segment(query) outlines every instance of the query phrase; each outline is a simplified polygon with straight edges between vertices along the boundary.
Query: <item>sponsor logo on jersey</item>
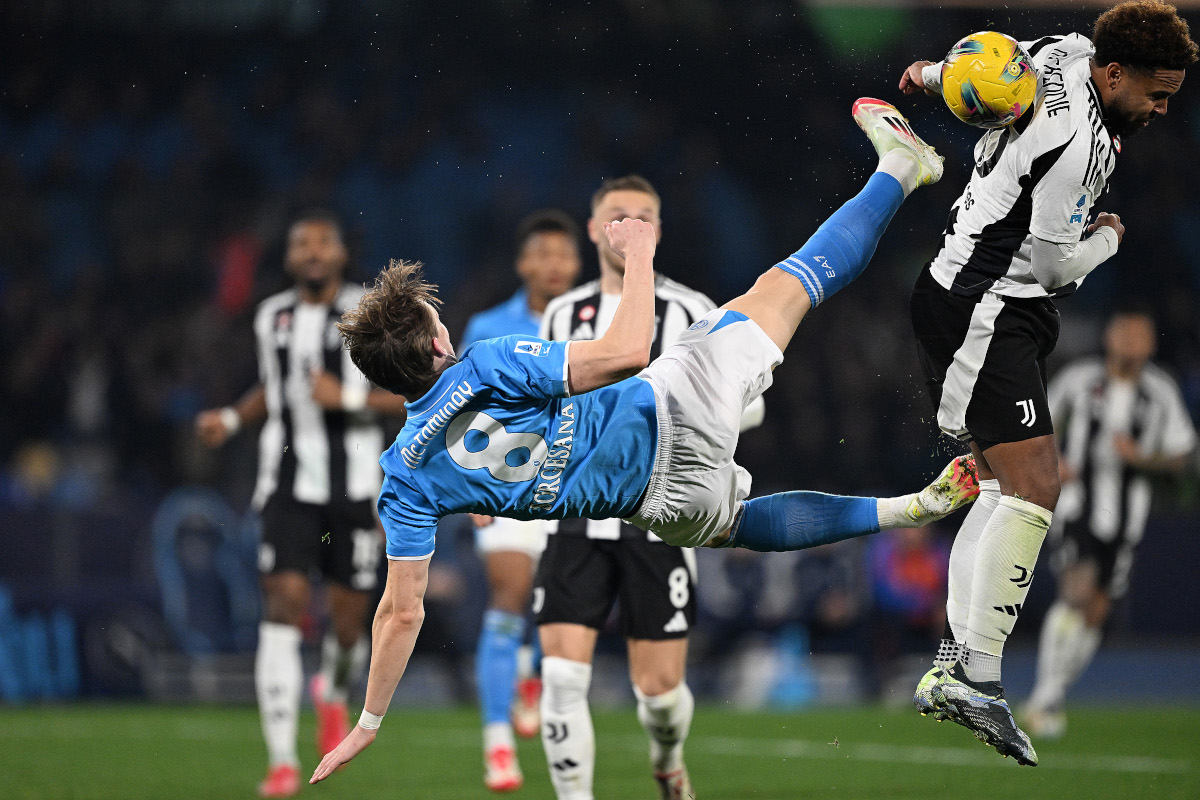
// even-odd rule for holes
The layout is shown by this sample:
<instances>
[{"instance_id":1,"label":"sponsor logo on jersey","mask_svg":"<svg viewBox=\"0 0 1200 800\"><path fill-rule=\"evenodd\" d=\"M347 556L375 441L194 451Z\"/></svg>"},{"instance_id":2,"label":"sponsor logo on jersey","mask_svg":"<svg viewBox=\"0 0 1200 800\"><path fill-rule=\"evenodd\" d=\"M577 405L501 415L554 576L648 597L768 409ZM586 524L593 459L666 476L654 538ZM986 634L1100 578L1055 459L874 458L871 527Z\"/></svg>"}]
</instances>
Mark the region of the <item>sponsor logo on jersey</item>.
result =
<instances>
[{"instance_id":1,"label":"sponsor logo on jersey","mask_svg":"<svg viewBox=\"0 0 1200 800\"><path fill-rule=\"evenodd\" d=\"M703 319L690 326L688 330L693 331L698 331L703 329L708 326L709 322Z\"/></svg>"},{"instance_id":2,"label":"sponsor logo on jersey","mask_svg":"<svg viewBox=\"0 0 1200 800\"><path fill-rule=\"evenodd\" d=\"M410 469L418 468L426 452L429 442L447 426L456 413L474 397L474 390L467 381L463 381L451 392L449 400L435 412L414 437L412 441L401 450L402 459Z\"/></svg>"},{"instance_id":3,"label":"sponsor logo on jersey","mask_svg":"<svg viewBox=\"0 0 1200 800\"><path fill-rule=\"evenodd\" d=\"M1086 195L1082 195L1077 202L1074 210L1070 217L1069 222L1072 223L1082 222L1083 218L1083 210L1086 200Z\"/></svg>"},{"instance_id":4,"label":"sponsor logo on jersey","mask_svg":"<svg viewBox=\"0 0 1200 800\"><path fill-rule=\"evenodd\" d=\"M563 406L558 419L554 439L550 444L549 449L536 477L537 483L534 490L533 501L529 507L529 511L540 512L549 511L558 499L562 488L562 477L572 454L574 433L576 420L574 402Z\"/></svg>"},{"instance_id":5,"label":"sponsor logo on jersey","mask_svg":"<svg viewBox=\"0 0 1200 800\"><path fill-rule=\"evenodd\" d=\"M548 348L543 348L544 342L536 341L519 341L514 349L514 353L536 356L542 355L545 349L548 353Z\"/></svg>"}]
</instances>

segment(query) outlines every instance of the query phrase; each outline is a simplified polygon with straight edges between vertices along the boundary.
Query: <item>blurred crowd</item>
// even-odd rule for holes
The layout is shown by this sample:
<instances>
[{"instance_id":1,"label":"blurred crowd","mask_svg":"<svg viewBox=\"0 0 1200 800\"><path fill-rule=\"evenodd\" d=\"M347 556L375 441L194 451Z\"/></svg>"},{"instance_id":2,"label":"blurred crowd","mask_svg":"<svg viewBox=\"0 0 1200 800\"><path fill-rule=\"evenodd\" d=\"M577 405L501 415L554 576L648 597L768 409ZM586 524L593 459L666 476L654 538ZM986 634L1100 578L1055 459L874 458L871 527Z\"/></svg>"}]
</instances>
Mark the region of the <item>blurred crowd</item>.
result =
<instances>
[{"instance_id":1,"label":"blurred crowd","mask_svg":"<svg viewBox=\"0 0 1200 800\"><path fill-rule=\"evenodd\" d=\"M894 100L948 159L944 182L901 210L866 275L808 322L767 396L767 422L744 438L738 459L755 475L757 492L800 487L849 493L895 493L919 486L956 450L935 436L907 319L907 290L936 245L949 206L965 179L975 136L931 99L898 97L900 69L918 57L937 59L960 34L995 26L1022 38L1091 27L1092 13L1028 11L998 19L967 11L805 9L783 0L562 4L496 1L487 3L303 3L310 15L298 30L266 19L246 29L146 24L146 18L40 16L32 3L15 3L0 34L7 66L0 75L0 365L0 513L22 522L8 527L9 566L0 577L45 589L88 579L90 563L12 541L17 528L49 543L74 524L73 542L87 552L89 530L107 530L106 551L123 554L110 570L138 582L151 574L146 532L153 509L171 488L193 484L215 486L238 509L249 499L255 457L250 436L212 456L196 448L190 428L197 410L230 402L255 380L250 320L255 302L283 286L282 237L290 213L313 204L335 209L348 223L358 280L367 280L391 258L421 260L442 290L450 329L513 291L510 232L531 209L558 205L581 221L601 179L636 171L650 178L663 197L664 243L657 266L722 301L799 244L874 166L870 149L848 115L852 99L866 93ZM1056 359L1098 350L1101 316L1129 298L1147 302L1159 316L1161 362L1180 379L1193 416L1200 417L1200 170L1200 90L1185 85L1165 118L1126 145L1102 209L1119 212L1128 229L1123 251L1062 304L1064 332ZM855 557L859 573L905 558L903 536ZM900 590L874 593L878 610L907 619L911 597ZM781 621L806 608L857 601L776 597ZM712 590L736 594L749 566L730 562ZM716 619L712 647L739 624ZM105 516L109 524L72 523L72 514Z\"/></svg>"}]
</instances>

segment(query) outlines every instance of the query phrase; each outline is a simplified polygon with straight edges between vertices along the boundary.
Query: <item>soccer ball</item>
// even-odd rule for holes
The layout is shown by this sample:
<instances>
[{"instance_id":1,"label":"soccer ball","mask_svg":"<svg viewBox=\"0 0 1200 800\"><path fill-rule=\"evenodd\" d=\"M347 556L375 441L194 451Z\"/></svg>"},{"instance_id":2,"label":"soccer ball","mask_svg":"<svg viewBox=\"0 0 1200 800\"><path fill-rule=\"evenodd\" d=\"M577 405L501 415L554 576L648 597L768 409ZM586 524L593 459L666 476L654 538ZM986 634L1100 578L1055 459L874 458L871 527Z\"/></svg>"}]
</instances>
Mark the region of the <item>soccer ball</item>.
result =
<instances>
[{"instance_id":1,"label":"soccer ball","mask_svg":"<svg viewBox=\"0 0 1200 800\"><path fill-rule=\"evenodd\" d=\"M1032 108L1036 98L1038 78L1030 57L1015 39L997 32L984 31L969 35L955 44L946 57L941 71L943 97L948 107L959 119L973 126L988 129L1003 128L1015 122Z\"/></svg>"}]
</instances>

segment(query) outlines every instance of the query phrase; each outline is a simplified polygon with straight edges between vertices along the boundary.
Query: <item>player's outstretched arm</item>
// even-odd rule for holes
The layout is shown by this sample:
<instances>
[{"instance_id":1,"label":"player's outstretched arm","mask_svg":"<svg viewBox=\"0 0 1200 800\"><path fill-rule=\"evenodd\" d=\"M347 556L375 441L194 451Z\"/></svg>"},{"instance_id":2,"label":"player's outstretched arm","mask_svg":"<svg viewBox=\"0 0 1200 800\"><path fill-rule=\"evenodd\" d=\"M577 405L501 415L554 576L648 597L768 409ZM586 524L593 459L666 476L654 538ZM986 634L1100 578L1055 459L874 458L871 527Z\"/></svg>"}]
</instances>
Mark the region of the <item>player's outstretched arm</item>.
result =
<instances>
[{"instance_id":1,"label":"player's outstretched arm","mask_svg":"<svg viewBox=\"0 0 1200 800\"><path fill-rule=\"evenodd\" d=\"M571 394L578 394L609 385L635 374L647 365L654 332L654 287L653 258L656 247L656 236L653 224L640 220L628 218L605 224L605 232L614 251L625 259L625 272L621 300L609 327L603 336L596 340L572 342L568 357L568 378Z\"/></svg>"},{"instance_id":2,"label":"player's outstretched arm","mask_svg":"<svg viewBox=\"0 0 1200 800\"><path fill-rule=\"evenodd\" d=\"M372 652L364 708L365 715L340 744L321 761L310 779L310 783L317 783L330 775L335 770L355 757L375 740L378 724L373 728L364 727L366 715L374 716L377 722L385 713L413 650L424 616L423 599L428 583L430 558L417 561L390 560L384 593L377 610L372 629Z\"/></svg>"}]
</instances>

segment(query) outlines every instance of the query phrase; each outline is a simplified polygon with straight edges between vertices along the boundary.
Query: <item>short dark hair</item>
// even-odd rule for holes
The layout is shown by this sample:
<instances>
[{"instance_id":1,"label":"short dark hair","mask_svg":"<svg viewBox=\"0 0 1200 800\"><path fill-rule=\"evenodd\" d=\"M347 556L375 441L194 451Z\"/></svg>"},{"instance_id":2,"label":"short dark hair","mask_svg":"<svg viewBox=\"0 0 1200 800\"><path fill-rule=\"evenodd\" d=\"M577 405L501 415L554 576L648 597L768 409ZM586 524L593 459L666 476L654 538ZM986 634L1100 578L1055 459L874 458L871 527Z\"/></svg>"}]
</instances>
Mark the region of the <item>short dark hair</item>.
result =
<instances>
[{"instance_id":1,"label":"short dark hair","mask_svg":"<svg viewBox=\"0 0 1200 800\"><path fill-rule=\"evenodd\" d=\"M661 207L661 198L649 180L637 174L630 174L622 177L608 179L603 182L597 191L593 194L590 207L594 211L608 193L616 191L636 191L645 193L653 197L656 203Z\"/></svg>"},{"instance_id":2,"label":"short dark hair","mask_svg":"<svg viewBox=\"0 0 1200 800\"><path fill-rule=\"evenodd\" d=\"M530 238L537 234L549 232L561 233L569 237L576 249L580 250L581 234L578 224L565 212L559 209L548 208L538 210L529 214L518 223L514 239L514 252L519 256Z\"/></svg>"},{"instance_id":3,"label":"short dark hair","mask_svg":"<svg viewBox=\"0 0 1200 800\"><path fill-rule=\"evenodd\" d=\"M309 207L302 210L293 215L288 226L289 233L296 225L311 222L323 222L332 226L336 231L340 239L344 242L346 241L345 231L340 217L334 210L324 207Z\"/></svg>"},{"instance_id":4,"label":"short dark hair","mask_svg":"<svg viewBox=\"0 0 1200 800\"><path fill-rule=\"evenodd\" d=\"M1141 317L1147 319L1152 325L1156 324L1156 316L1153 306L1147 302L1139 300L1131 300L1119 304L1114 307L1109 315L1109 322L1121 317Z\"/></svg>"},{"instance_id":5,"label":"short dark hair","mask_svg":"<svg viewBox=\"0 0 1200 800\"><path fill-rule=\"evenodd\" d=\"M363 295L357 307L344 313L338 326L354 363L365 376L376 385L407 398L414 399L424 393L436 380L432 342L439 332L428 307L440 305L435 286L423 280L421 263L392 260L378 276L374 286Z\"/></svg>"},{"instance_id":6,"label":"short dark hair","mask_svg":"<svg viewBox=\"0 0 1200 800\"><path fill-rule=\"evenodd\" d=\"M1198 60L1198 46L1190 37L1188 23L1178 15L1175 7L1159 0L1132 0L1120 4L1101 14L1096 21L1092 38L1095 49L1094 61L1102 66L1112 63L1148 71L1163 69L1183 70Z\"/></svg>"}]
</instances>

